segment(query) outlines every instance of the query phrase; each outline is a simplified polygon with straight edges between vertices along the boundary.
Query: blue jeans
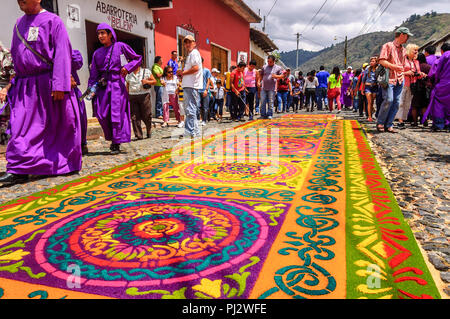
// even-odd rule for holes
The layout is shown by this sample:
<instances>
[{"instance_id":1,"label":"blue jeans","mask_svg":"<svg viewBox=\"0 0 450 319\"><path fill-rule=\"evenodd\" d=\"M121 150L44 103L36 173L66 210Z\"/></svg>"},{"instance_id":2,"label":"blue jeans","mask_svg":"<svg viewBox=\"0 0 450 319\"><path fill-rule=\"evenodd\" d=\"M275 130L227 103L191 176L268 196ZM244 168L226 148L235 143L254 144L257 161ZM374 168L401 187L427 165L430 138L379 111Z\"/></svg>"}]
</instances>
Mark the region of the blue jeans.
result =
<instances>
[{"instance_id":1,"label":"blue jeans","mask_svg":"<svg viewBox=\"0 0 450 319\"><path fill-rule=\"evenodd\" d=\"M278 105L278 112L285 112L288 106L288 98L289 92L287 91L282 91L277 93Z\"/></svg>"},{"instance_id":2,"label":"blue jeans","mask_svg":"<svg viewBox=\"0 0 450 319\"><path fill-rule=\"evenodd\" d=\"M260 93L261 97L260 98L260 105L261 117L264 118L272 117L273 115L273 107L274 103L275 91L269 90L264 90L262 89Z\"/></svg>"},{"instance_id":3,"label":"blue jeans","mask_svg":"<svg viewBox=\"0 0 450 319\"><path fill-rule=\"evenodd\" d=\"M230 108L232 96L232 92L231 91L227 91L226 94L226 111L229 112L230 112Z\"/></svg>"},{"instance_id":4,"label":"blue jeans","mask_svg":"<svg viewBox=\"0 0 450 319\"><path fill-rule=\"evenodd\" d=\"M198 107L200 103L200 95L197 89L189 88L183 88L184 97L185 119L185 135L188 136L196 137L200 135L199 125L198 124L197 115Z\"/></svg>"},{"instance_id":5,"label":"blue jeans","mask_svg":"<svg viewBox=\"0 0 450 319\"><path fill-rule=\"evenodd\" d=\"M208 93L205 98L203 95L205 91L206 90L199 90L200 100L200 113L202 121L207 122L209 118L208 119L209 110L210 98L209 93Z\"/></svg>"},{"instance_id":6,"label":"blue jeans","mask_svg":"<svg viewBox=\"0 0 450 319\"><path fill-rule=\"evenodd\" d=\"M216 110L217 112L216 105L216 100L213 94L212 96L211 94L209 103L209 107L208 122L211 118L216 119Z\"/></svg>"},{"instance_id":7,"label":"blue jeans","mask_svg":"<svg viewBox=\"0 0 450 319\"><path fill-rule=\"evenodd\" d=\"M354 111L358 111L359 109L359 100L358 96L355 96L353 99L353 107Z\"/></svg>"},{"instance_id":8,"label":"blue jeans","mask_svg":"<svg viewBox=\"0 0 450 319\"><path fill-rule=\"evenodd\" d=\"M255 96L255 112L258 113L260 112L260 98L258 93L256 93Z\"/></svg>"},{"instance_id":9,"label":"blue jeans","mask_svg":"<svg viewBox=\"0 0 450 319\"><path fill-rule=\"evenodd\" d=\"M245 112L246 102L245 104L246 98L246 92L244 91L243 90L239 96L232 92L232 102L230 107L230 111L231 117L234 120L239 120L244 118Z\"/></svg>"},{"instance_id":10,"label":"blue jeans","mask_svg":"<svg viewBox=\"0 0 450 319\"><path fill-rule=\"evenodd\" d=\"M378 118L380 112L381 106L383 102L383 99L381 86L378 86L378 93L376 97L376 104L377 108L375 117Z\"/></svg>"},{"instance_id":11,"label":"blue jeans","mask_svg":"<svg viewBox=\"0 0 450 319\"><path fill-rule=\"evenodd\" d=\"M255 98L257 98L258 92L257 88L255 87L250 87L249 89L248 87L248 92L246 95L246 101L249 106L249 119L252 119L254 114L255 102Z\"/></svg>"},{"instance_id":12,"label":"blue jeans","mask_svg":"<svg viewBox=\"0 0 450 319\"><path fill-rule=\"evenodd\" d=\"M154 90L156 94L155 105L156 112L156 116L157 118L163 116L163 108L162 99L163 87L161 86L154 86Z\"/></svg>"},{"instance_id":13,"label":"blue jeans","mask_svg":"<svg viewBox=\"0 0 450 319\"><path fill-rule=\"evenodd\" d=\"M327 96L327 88L322 87L318 87L317 89L316 87L316 99L318 111L323 109L323 99L325 102L325 106L328 107Z\"/></svg>"},{"instance_id":14,"label":"blue jeans","mask_svg":"<svg viewBox=\"0 0 450 319\"><path fill-rule=\"evenodd\" d=\"M381 106L377 121L377 125L383 125L387 129L393 127L393 122L398 111L402 89L403 89L403 83L394 85L390 84L386 89L382 89L383 98L383 102Z\"/></svg>"}]
</instances>

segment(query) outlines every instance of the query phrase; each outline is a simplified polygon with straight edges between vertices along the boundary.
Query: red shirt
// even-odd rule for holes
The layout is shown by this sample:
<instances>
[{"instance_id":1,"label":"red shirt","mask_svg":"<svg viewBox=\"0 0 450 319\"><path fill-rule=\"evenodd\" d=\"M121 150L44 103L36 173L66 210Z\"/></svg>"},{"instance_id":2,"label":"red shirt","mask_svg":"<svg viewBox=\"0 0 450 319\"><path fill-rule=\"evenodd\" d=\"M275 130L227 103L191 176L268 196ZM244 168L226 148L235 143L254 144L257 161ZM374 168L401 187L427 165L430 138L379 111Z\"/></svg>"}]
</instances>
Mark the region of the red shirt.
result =
<instances>
[{"instance_id":1,"label":"red shirt","mask_svg":"<svg viewBox=\"0 0 450 319\"><path fill-rule=\"evenodd\" d=\"M233 83L234 87L238 92L242 92L245 88L244 81L244 73L237 69L233 71L231 75L231 78L234 79Z\"/></svg>"},{"instance_id":2,"label":"red shirt","mask_svg":"<svg viewBox=\"0 0 450 319\"><path fill-rule=\"evenodd\" d=\"M277 91L279 91L284 92L289 90L289 79L287 76L286 78L280 79L278 81L277 87ZM286 73L283 74L286 75Z\"/></svg>"}]
</instances>

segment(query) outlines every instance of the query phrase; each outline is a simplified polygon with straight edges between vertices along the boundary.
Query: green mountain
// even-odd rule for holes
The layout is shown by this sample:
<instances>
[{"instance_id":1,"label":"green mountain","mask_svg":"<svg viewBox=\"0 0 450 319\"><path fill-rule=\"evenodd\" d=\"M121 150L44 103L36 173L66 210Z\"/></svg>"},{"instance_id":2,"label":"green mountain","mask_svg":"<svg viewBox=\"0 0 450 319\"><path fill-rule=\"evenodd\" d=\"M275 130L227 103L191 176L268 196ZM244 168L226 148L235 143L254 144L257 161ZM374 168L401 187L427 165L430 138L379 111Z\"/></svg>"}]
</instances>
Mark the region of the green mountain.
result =
<instances>
[{"instance_id":1,"label":"green mountain","mask_svg":"<svg viewBox=\"0 0 450 319\"><path fill-rule=\"evenodd\" d=\"M415 14L411 16L400 25L410 29L414 36L409 39L408 43L414 43L421 46L431 40L437 40L450 32L450 13L439 14L432 12L421 16ZM351 65L354 69L361 68L363 63L368 62L371 56L379 55L382 45L387 42L392 41L394 37L393 31L389 32L374 32L365 34L348 40L348 60L347 65ZM344 67L344 50L345 44L343 42L327 48L310 55L312 57L308 59L303 63L300 63L299 69L305 73L313 69L318 70L320 65L324 65L327 70L331 70L335 66ZM287 65L295 68L295 59L293 64L286 62L282 59Z\"/></svg>"},{"instance_id":2,"label":"green mountain","mask_svg":"<svg viewBox=\"0 0 450 319\"><path fill-rule=\"evenodd\" d=\"M289 67L293 69L295 69L297 61L297 52L295 49L294 51L284 52L280 52L280 59ZM321 51L309 51L301 49L299 51L299 60L298 62L300 66L308 61L321 53Z\"/></svg>"}]
</instances>

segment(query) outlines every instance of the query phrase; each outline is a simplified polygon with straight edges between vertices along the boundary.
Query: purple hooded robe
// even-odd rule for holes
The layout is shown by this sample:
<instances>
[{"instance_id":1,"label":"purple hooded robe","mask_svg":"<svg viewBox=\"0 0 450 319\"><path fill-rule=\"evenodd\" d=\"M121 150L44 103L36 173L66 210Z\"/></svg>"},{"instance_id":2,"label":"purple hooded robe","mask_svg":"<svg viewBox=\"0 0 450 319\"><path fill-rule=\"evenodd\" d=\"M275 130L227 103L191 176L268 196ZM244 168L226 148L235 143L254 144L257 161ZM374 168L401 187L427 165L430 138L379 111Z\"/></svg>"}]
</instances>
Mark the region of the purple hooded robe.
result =
<instances>
[{"instance_id":1,"label":"purple hooded robe","mask_svg":"<svg viewBox=\"0 0 450 319\"><path fill-rule=\"evenodd\" d=\"M343 77L341 89L341 94L340 98L341 100L341 104L347 106L352 106L352 98L351 96L346 94L347 91L351 84L352 73L344 72L342 75Z\"/></svg>"},{"instance_id":2,"label":"purple hooded robe","mask_svg":"<svg viewBox=\"0 0 450 319\"><path fill-rule=\"evenodd\" d=\"M82 93L79 89L80 81L77 71L81 69L83 65L83 58L79 50L73 50L72 55L72 71L71 73L75 81L78 86L74 88L75 95L77 99L79 110L80 117L81 139L81 145L87 145L87 117L86 108L84 100L80 100Z\"/></svg>"},{"instance_id":3,"label":"purple hooded robe","mask_svg":"<svg viewBox=\"0 0 450 319\"><path fill-rule=\"evenodd\" d=\"M29 44L49 61L53 62L54 67L49 66L39 58L21 42L14 29L11 49L16 76L8 93L11 109L11 138L8 144L6 153L7 165L7 172L15 174L48 175L59 175L81 170L82 165L79 111L75 95L71 89L71 70L72 50L70 41L63 22L58 16L46 11L33 15L25 15L17 20L17 24L20 33ZM59 91L66 92L63 100L54 102L51 91ZM30 30L37 31L34 38L28 34Z\"/></svg>"},{"instance_id":4,"label":"purple hooded robe","mask_svg":"<svg viewBox=\"0 0 450 319\"><path fill-rule=\"evenodd\" d=\"M118 144L131 142L131 128L130 105L124 77L120 76L120 72L123 67L130 73L140 66L142 60L142 56L136 54L130 46L121 42L117 42L117 37L112 27L105 23L98 25L97 31L102 30L109 30L113 36L113 45L106 47L102 47L94 52L90 73L89 86L90 87L103 77L107 78L108 82L106 89L97 89L96 96L93 101L94 114L102 127L106 140L111 141L115 144Z\"/></svg>"},{"instance_id":5,"label":"purple hooded robe","mask_svg":"<svg viewBox=\"0 0 450 319\"><path fill-rule=\"evenodd\" d=\"M432 91L429 106L423 117L423 123L430 114L433 120L433 125L439 129L443 129L450 124L450 51L446 51L435 63L428 74L429 78L434 78L435 87Z\"/></svg>"}]
</instances>

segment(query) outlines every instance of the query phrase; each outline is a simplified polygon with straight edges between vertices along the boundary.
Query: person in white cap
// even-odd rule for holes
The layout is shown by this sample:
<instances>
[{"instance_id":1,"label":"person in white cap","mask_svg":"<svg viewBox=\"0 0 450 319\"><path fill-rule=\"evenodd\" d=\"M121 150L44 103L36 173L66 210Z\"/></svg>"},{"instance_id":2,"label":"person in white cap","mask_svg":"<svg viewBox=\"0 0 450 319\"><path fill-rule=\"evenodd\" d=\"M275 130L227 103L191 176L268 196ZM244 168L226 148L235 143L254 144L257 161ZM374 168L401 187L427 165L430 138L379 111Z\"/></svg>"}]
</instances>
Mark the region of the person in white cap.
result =
<instances>
[{"instance_id":1,"label":"person in white cap","mask_svg":"<svg viewBox=\"0 0 450 319\"><path fill-rule=\"evenodd\" d=\"M185 113L185 136L193 138L200 136L199 123L198 124L197 114L198 106L200 103L200 95L198 90L203 88L203 68L201 55L196 48L196 42L193 36L189 35L184 38L183 43L188 55L187 55L184 67L184 69L176 71L178 76L182 77L182 82Z\"/></svg>"}]
</instances>

